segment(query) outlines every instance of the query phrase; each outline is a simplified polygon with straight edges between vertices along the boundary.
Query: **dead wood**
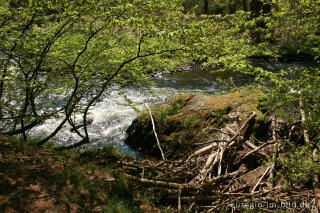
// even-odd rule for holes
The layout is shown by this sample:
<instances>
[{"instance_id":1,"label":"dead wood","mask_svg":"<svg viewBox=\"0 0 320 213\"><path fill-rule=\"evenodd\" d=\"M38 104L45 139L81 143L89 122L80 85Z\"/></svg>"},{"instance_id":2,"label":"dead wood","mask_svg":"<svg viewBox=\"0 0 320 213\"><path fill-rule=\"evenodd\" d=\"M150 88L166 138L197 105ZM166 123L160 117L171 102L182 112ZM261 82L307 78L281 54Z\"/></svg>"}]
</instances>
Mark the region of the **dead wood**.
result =
<instances>
[{"instance_id":1,"label":"dead wood","mask_svg":"<svg viewBox=\"0 0 320 213\"><path fill-rule=\"evenodd\" d=\"M281 191L282 184L277 183L274 188L271 181L277 173L276 166L274 163L264 166L256 162L265 160L268 155L276 158L279 150L280 141L278 120L275 118L268 125L270 132L267 137L259 140L253 135L243 140L248 130L249 123L258 115L254 112L245 119L245 121L237 127L216 129L208 127L201 132L207 132L207 130L212 130L220 132L221 138L214 138L208 146L202 146L209 141L202 142L194 145L193 150L176 160L164 159L167 161L147 161L139 162L133 166L131 162L122 162L122 169L127 168L125 176L129 181L147 188L152 191L161 202L168 202L171 206L175 206L176 212L180 212L185 209L191 212L206 210L204 212L237 212L241 210L230 205L239 202L253 202L266 204L272 202L288 202L300 199L309 204L316 195L320 195L320 191L311 193L311 190L307 191L303 189L294 188L290 193ZM271 213L273 209L263 207L259 210ZM293 135L292 123L288 129L292 130L288 133ZM226 133L226 130L233 134Z\"/></svg>"},{"instance_id":2,"label":"dead wood","mask_svg":"<svg viewBox=\"0 0 320 213\"><path fill-rule=\"evenodd\" d=\"M255 118L257 114L255 113L257 112L253 112L249 117L243 124L239 130L237 134L235 134L232 138L228 140L227 145L228 143L228 147L230 147L236 143L235 139L239 136L241 136L241 132L244 135L243 131L247 126L250 121L254 118Z\"/></svg>"},{"instance_id":3,"label":"dead wood","mask_svg":"<svg viewBox=\"0 0 320 213\"><path fill-rule=\"evenodd\" d=\"M163 161L165 161L166 160L162 149L159 141L155 127L155 125L151 110L150 109L146 103L145 104L145 105L150 115L151 120L153 128L153 130L157 143L159 150L160 150Z\"/></svg>"},{"instance_id":4,"label":"dead wood","mask_svg":"<svg viewBox=\"0 0 320 213\"><path fill-rule=\"evenodd\" d=\"M268 145L273 144L276 142L274 141L270 141L272 142L267 142L258 147L257 147L253 150L249 152L248 152L241 158L244 159L249 156L257 152L263 148ZM263 155L265 155L264 153Z\"/></svg>"}]
</instances>

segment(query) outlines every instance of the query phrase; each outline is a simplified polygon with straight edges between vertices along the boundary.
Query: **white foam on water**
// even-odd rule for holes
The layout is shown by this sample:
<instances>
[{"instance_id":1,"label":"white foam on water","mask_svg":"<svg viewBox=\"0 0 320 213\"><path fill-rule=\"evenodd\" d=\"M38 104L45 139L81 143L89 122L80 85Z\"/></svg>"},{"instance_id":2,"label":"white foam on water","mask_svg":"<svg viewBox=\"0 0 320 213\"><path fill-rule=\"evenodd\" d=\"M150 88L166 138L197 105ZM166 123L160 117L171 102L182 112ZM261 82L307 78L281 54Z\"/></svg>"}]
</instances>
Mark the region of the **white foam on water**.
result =
<instances>
[{"instance_id":1,"label":"white foam on water","mask_svg":"<svg viewBox=\"0 0 320 213\"><path fill-rule=\"evenodd\" d=\"M88 120L94 120L91 124L87 126L90 138L90 143L76 149L81 150L96 148L101 148L107 145L114 146L123 152L134 156L138 156L138 152L132 150L124 142L126 136L126 131L134 119L138 116L140 112L134 109L145 110L144 102L150 106L163 101L170 96L178 93L199 92L203 92L213 94L223 90L222 84L218 83L216 77L208 72L197 71L195 72L186 72L180 73L167 77L154 78L155 82L157 86L149 88L137 88L131 87L123 89L113 87L106 91L100 99L90 109L88 115ZM61 118L50 119L33 129L29 134L31 137L44 138L54 131L61 121ZM71 126L67 123L52 140L59 145L70 145L82 139L74 132L71 132ZM65 93L60 95L54 95L43 97L39 101L44 104L48 102L52 103L55 100L61 100L54 109L56 109L63 106L70 91L65 91ZM252 83L252 79L247 80L247 77L236 75L234 79L239 81L238 85L242 85L248 82ZM273 68L277 70L286 65L279 63L267 63L269 69ZM77 114L73 119L76 124L82 123L82 114ZM79 130L84 131L81 127Z\"/></svg>"},{"instance_id":2,"label":"white foam on water","mask_svg":"<svg viewBox=\"0 0 320 213\"><path fill-rule=\"evenodd\" d=\"M78 148L80 150L95 148L100 148L109 145L115 146L121 151L134 156L138 156L138 153L130 149L124 142L126 136L126 131L134 119L138 116L139 112L134 109L135 108L139 110L144 110L144 103L148 103L152 105L166 99L169 95L178 93L176 89L165 88L165 91L161 92L159 88L154 87L147 91L136 88L128 88L121 92L116 89L118 88L113 88L105 92L100 100L96 104L92 106L88 113L88 120L93 118L93 122L87 126L90 138L90 143ZM69 145L82 139L76 133L71 131L72 127L66 123L63 127L52 140L55 143L59 145ZM62 118L50 119L41 125L34 128L30 133L30 137L43 138L53 132L62 120ZM72 118L76 124L81 123L82 119L82 114L78 114ZM134 107L128 103L128 100L134 103ZM78 130L82 131L83 127Z\"/></svg>"}]
</instances>

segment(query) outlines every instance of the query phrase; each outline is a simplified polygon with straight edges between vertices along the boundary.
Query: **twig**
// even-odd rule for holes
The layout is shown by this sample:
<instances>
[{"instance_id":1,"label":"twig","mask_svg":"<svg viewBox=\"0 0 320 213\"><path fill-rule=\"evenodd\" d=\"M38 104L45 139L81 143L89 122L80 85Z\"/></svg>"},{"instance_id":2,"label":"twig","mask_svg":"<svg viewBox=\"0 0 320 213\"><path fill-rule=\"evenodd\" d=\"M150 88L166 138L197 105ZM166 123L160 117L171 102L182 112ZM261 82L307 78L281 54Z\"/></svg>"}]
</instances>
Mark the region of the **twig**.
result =
<instances>
[{"instance_id":1,"label":"twig","mask_svg":"<svg viewBox=\"0 0 320 213\"><path fill-rule=\"evenodd\" d=\"M191 212L192 209L195 204L195 202L193 202L190 207L189 206L188 212Z\"/></svg>"},{"instance_id":2,"label":"twig","mask_svg":"<svg viewBox=\"0 0 320 213\"><path fill-rule=\"evenodd\" d=\"M231 143L227 146L230 147L236 143L234 140L239 136L241 135L241 133L252 119L257 115L256 112L253 112L250 116L244 123L241 127L237 134L236 134L230 139L229 139L227 143Z\"/></svg>"},{"instance_id":3,"label":"twig","mask_svg":"<svg viewBox=\"0 0 320 213\"><path fill-rule=\"evenodd\" d=\"M277 117L273 116L272 121L272 138L275 143L274 146L274 152L272 156L273 159L275 159L277 155L278 149L277 147L278 143L276 129L276 118ZM271 165L271 169L269 177L270 181L271 180L274 178L274 174L273 173L275 166L275 162L273 161ZM270 186L273 187L273 185Z\"/></svg>"},{"instance_id":4,"label":"twig","mask_svg":"<svg viewBox=\"0 0 320 213\"><path fill-rule=\"evenodd\" d=\"M233 129L228 126L224 127L231 133L234 135L237 133L233 130Z\"/></svg>"},{"instance_id":5,"label":"twig","mask_svg":"<svg viewBox=\"0 0 320 213\"><path fill-rule=\"evenodd\" d=\"M293 134L296 128L296 125L293 125L291 128L288 136L289 140L291 140Z\"/></svg>"},{"instance_id":6,"label":"twig","mask_svg":"<svg viewBox=\"0 0 320 213\"><path fill-rule=\"evenodd\" d=\"M264 173L258 181L252 190L251 193L254 193L255 190L258 186L269 171L272 166L270 165L266 170Z\"/></svg>"},{"instance_id":7,"label":"twig","mask_svg":"<svg viewBox=\"0 0 320 213\"><path fill-rule=\"evenodd\" d=\"M219 149L221 149L219 157L219 161L218 172L218 176L222 175L221 174L222 168L222 163L223 155L225 150L225 146L223 145L221 145L221 148Z\"/></svg>"},{"instance_id":8,"label":"twig","mask_svg":"<svg viewBox=\"0 0 320 213\"><path fill-rule=\"evenodd\" d=\"M163 161L166 161L164 154L159 141L156 131L155 126L154 120L150 109L147 104L146 102L145 105L147 109L149 112L151 120L153 127L153 131L156 138L157 144L162 156Z\"/></svg>"},{"instance_id":9,"label":"twig","mask_svg":"<svg viewBox=\"0 0 320 213\"><path fill-rule=\"evenodd\" d=\"M178 189L178 213L182 212L181 211L181 198L182 188L181 185Z\"/></svg>"},{"instance_id":10,"label":"twig","mask_svg":"<svg viewBox=\"0 0 320 213\"><path fill-rule=\"evenodd\" d=\"M246 143L245 144L252 148L252 149L256 149L257 147L248 140L244 142Z\"/></svg>"},{"instance_id":11,"label":"twig","mask_svg":"<svg viewBox=\"0 0 320 213\"><path fill-rule=\"evenodd\" d=\"M242 158L243 159L254 153L258 151L264 147L268 145L273 144L276 142L274 141L270 141L272 142L268 142L264 144L263 144L255 149L251 151L246 153Z\"/></svg>"}]
</instances>

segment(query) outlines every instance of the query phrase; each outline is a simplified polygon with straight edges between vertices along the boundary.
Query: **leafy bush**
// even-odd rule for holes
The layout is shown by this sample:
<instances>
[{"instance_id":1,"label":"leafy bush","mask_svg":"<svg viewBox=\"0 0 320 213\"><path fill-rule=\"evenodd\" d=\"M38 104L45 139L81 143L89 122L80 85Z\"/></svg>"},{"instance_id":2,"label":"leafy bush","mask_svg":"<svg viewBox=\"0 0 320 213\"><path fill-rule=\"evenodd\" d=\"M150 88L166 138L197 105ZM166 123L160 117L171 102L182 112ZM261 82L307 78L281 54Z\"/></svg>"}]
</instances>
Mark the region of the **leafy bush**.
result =
<instances>
[{"instance_id":1,"label":"leafy bush","mask_svg":"<svg viewBox=\"0 0 320 213\"><path fill-rule=\"evenodd\" d=\"M286 150L282 153L280 155L276 161L277 164L280 165L281 173L289 183L291 185L296 183L300 183L301 181L305 182L309 180L320 173L320 167L319 163L313 161L312 156L313 147L309 143L309 145L297 147L295 143L287 141L285 143Z\"/></svg>"}]
</instances>

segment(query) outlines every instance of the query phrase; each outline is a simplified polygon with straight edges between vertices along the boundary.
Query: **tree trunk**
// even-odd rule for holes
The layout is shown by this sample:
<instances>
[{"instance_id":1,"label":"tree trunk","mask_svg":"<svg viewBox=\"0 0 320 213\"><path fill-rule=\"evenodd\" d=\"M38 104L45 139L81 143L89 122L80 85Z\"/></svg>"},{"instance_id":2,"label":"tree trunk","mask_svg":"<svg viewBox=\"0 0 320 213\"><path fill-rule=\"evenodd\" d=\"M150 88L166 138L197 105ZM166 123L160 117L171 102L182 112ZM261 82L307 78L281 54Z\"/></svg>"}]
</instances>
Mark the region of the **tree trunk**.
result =
<instances>
[{"instance_id":1,"label":"tree trunk","mask_svg":"<svg viewBox=\"0 0 320 213\"><path fill-rule=\"evenodd\" d=\"M263 5L261 1L259 0L252 0L250 4L250 10L252 13L253 17L258 17L260 14L260 10L261 10Z\"/></svg>"},{"instance_id":2,"label":"tree trunk","mask_svg":"<svg viewBox=\"0 0 320 213\"><path fill-rule=\"evenodd\" d=\"M247 5L247 1L245 0L243 0L243 11L247 11L248 10Z\"/></svg>"},{"instance_id":3,"label":"tree trunk","mask_svg":"<svg viewBox=\"0 0 320 213\"><path fill-rule=\"evenodd\" d=\"M235 12L235 3L234 2L230 0L229 3L229 14L234 14Z\"/></svg>"},{"instance_id":4,"label":"tree trunk","mask_svg":"<svg viewBox=\"0 0 320 213\"><path fill-rule=\"evenodd\" d=\"M204 8L203 12L204 14L208 14L209 12L209 0L204 0Z\"/></svg>"}]
</instances>

